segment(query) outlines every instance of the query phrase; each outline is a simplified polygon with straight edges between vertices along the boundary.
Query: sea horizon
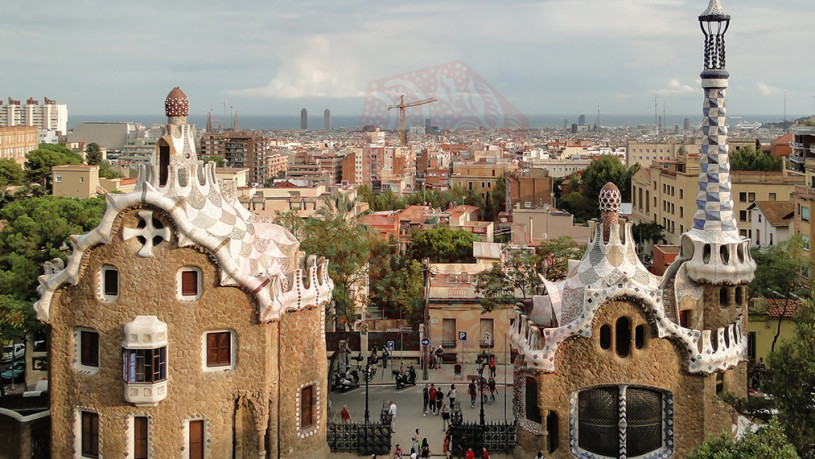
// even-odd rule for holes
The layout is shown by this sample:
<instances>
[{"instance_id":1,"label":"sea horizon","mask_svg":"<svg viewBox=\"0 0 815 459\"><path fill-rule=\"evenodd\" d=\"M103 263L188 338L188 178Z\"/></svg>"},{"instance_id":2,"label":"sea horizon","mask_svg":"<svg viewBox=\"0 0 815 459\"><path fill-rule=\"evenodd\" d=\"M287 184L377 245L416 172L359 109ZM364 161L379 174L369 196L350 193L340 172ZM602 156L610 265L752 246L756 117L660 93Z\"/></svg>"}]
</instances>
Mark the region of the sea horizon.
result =
<instances>
[{"instance_id":1,"label":"sea horizon","mask_svg":"<svg viewBox=\"0 0 815 459\"><path fill-rule=\"evenodd\" d=\"M295 116L283 115L239 115L239 128L246 130L300 130L300 118L299 114ZM96 122L119 123L129 122L147 126L166 123L166 117L159 115L78 115L69 115L68 124L69 130L83 123ZM629 115L608 114L600 116L599 125L606 127L615 127L649 125L655 125L653 114ZM565 119L568 125L577 122L579 115L545 115L527 115L530 128L562 127ZM784 120L784 115L730 114L727 123L732 126L741 122L779 122ZM690 125L696 127L701 124L702 114L666 115L663 125L668 130L677 125L683 127L685 118L689 120ZM360 127L360 115L332 115L331 120L332 130L343 129L355 129ZM207 115L189 115L187 121L200 129L206 126ZM323 130L323 116L308 117L309 130ZM217 126L219 122L222 127L227 128L232 127L232 117L213 117L213 125ZM597 117L586 116L585 124L594 126L597 122ZM792 120L806 115L787 115L786 120ZM420 125L408 119L408 127ZM394 129L395 125L387 128Z\"/></svg>"}]
</instances>

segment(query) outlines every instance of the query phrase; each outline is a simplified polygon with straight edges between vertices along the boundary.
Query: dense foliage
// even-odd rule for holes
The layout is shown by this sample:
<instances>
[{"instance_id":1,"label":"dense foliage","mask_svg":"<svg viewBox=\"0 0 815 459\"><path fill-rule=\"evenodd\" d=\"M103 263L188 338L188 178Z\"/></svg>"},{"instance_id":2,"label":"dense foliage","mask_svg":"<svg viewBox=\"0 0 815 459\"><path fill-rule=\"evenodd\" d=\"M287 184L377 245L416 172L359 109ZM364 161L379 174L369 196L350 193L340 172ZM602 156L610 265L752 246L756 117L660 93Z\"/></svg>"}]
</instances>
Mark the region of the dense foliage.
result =
<instances>
[{"instance_id":1,"label":"dense foliage","mask_svg":"<svg viewBox=\"0 0 815 459\"><path fill-rule=\"evenodd\" d=\"M490 268L476 275L476 292L480 297L480 301L484 314L507 305L511 305L523 299L529 298L536 293L541 282L538 276L538 271L541 260L540 256L532 250L523 249L514 250L504 247L505 263L494 263Z\"/></svg>"},{"instance_id":2,"label":"dense foliage","mask_svg":"<svg viewBox=\"0 0 815 459\"><path fill-rule=\"evenodd\" d=\"M475 261L473 254L473 243L479 240L477 236L464 230L453 230L445 226L437 226L430 229L415 232L411 234L407 252L409 258L419 261L427 258L432 263L471 263Z\"/></svg>"},{"instance_id":3,"label":"dense foliage","mask_svg":"<svg viewBox=\"0 0 815 459\"><path fill-rule=\"evenodd\" d=\"M724 433L717 436L712 436L691 452L687 459L764 459L768 458L779 459L793 459L798 457L794 447L789 442L780 424L772 419L769 424L754 433L747 433L743 438L733 441Z\"/></svg>"},{"instance_id":4,"label":"dense foliage","mask_svg":"<svg viewBox=\"0 0 815 459\"><path fill-rule=\"evenodd\" d=\"M102 161L102 154L100 146L96 142L92 142L86 145L85 152L85 158L86 164L91 165L99 165Z\"/></svg>"},{"instance_id":5,"label":"dense foliage","mask_svg":"<svg viewBox=\"0 0 815 459\"><path fill-rule=\"evenodd\" d=\"M783 167L783 162L781 158L776 158L773 156L758 152L750 146L746 146L739 149L738 151L731 153L730 158L731 170L738 171L781 171Z\"/></svg>"},{"instance_id":6,"label":"dense foliage","mask_svg":"<svg viewBox=\"0 0 815 459\"><path fill-rule=\"evenodd\" d=\"M50 190L51 186L52 175L51 171L53 166L69 164L74 165L82 164L82 160L81 156L61 145L47 144L40 144L38 148L27 153L25 167L28 180L35 182L44 186Z\"/></svg>"},{"instance_id":7,"label":"dense foliage","mask_svg":"<svg viewBox=\"0 0 815 459\"><path fill-rule=\"evenodd\" d=\"M617 186L622 196L622 202L630 202L631 179L633 175L639 168L638 163L626 169L622 162L616 156L604 155L591 162L579 177L576 173L569 177L569 189L563 192L564 196L559 202L560 207L575 215L576 220L583 221L600 217L598 199L600 191L605 184L611 182ZM578 180L582 183L582 191L579 185Z\"/></svg>"}]
</instances>

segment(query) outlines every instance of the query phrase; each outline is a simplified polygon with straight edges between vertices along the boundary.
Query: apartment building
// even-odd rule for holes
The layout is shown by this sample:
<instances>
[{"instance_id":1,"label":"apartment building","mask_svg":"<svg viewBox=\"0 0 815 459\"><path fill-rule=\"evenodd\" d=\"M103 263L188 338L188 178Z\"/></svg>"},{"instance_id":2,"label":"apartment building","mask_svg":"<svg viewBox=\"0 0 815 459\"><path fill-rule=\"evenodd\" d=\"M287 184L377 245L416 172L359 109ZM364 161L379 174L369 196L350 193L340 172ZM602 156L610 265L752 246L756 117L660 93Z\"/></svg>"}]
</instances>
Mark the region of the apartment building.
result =
<instances>
[{"instance_id":1,"label":"apartment building","mask_svg":"<svg viewBox=\"0 0 815 459\"><path fill-rule=\"evenodd\" d=\"M54 196L84 198L95 197L99 188L98 165L61 165L52 167L52 178L53 188L52 192Z\"/></svg>"},{"instance_id":2,"label":"apartment building","mask_svg":"<svg viewBox=\"0 0 815 459\"><path fill-rule=\"evenodd\" d=\"M554 159L532 159L529 163L531 168L538 169L544 169L548 171L550 177L555 178L566 177L579 171L586 169L593 159L582 156L561 156L560 158Z\"/></svg>"},{"instance_id":3,"label":"apartment building","mask_svg":"<svg viewBox=\"0 0 815 459\"><path fill-rule=\"evenodd\" d=\"M676 160L681 151L687 154L699 154L701 145L701 139L697 138L689 139L671 139L661 142L650 142L631 139L626 140L626 168L638 163L642 167L650 167L654 161L671 160Z\"/></svg>"},{"instance_id":4,"label":"apartment building","mask_svg":"<svg viewBox=\"0 0 815 459\"><path fill-rule=\"evenodd\" d=\"M499 178L503 175L507 175L517 169L517 165L506 159L488 159L477 162L467 161L454 161L453 164L451 179L451 187L459 186L466 190L481 194L483 198L495 188Z\"/></svg>"},{"instance_id":5,"label":"apartment building","mask_svg":"<svg viewBox=\"0 0 815 459\"><path fill-rule=\"evenodd\" d=\"M548 170L536 168L532 168L519 171L507 177L508 181L507 190L508 188L511 198L512 207L516 207L516 204L525 209L536 208L541 208L553 204L553 178L549 176Z\"/></svg>"},{"instance_id":6,"label":"apartment building","mask_svg":"<svg viewBox=\"0 0 815 459\"><path fill-rule=\"evenodd\" d=\"M250 180L254 183L264 183L267 179L277 177L277 171L271 168L269 158L271 154L271 140L257 132L249 131L238 133L227 132L221 133L206 133L201 137L199 149L199 156L203 158L210 156L220 156L226 159L226 167L245 168L250 168Z\"/></svg>"},{"instance_id":7,"label":"apartment building","mask_svg":"<svg viewBox=\"0 0 815 459\"><path fill-rule=\"evenodd\" d=\"M792 170L804 173L807 160L815 159L815 120L811 120L803 125L795 125L790 127L790 132L792 135L792 139L789 144L791 151L789 157L788 167Z\"/></svg>"},{"instance_id":8,"label":"apartment building","mask_svg":"<svg viewBox=\"0 0 815 459\"><path fill-rule=\"evenodd\" d=\"M29 151L37 149L38 145L38 131L36 127L30 126L14 126L10 127L0 126L0 158L13 160L18 164L22 166L26 161L26 155Z\"/></svg>"},{"instance_id":9,"label":"apartment building","mask_svg":"<svg viewBox=\"0 0 815 459\"><path fill-rule=\"evenodd\" d=\"M653 221L665 226L665 238L668 244L679 244L679 235L693 227L693 215L696 208L696 201L698 189L699 155L684 155L680 160L655 161L651 167L641 168L632 178L632 202L633 208L632 219L639 222ZM779 172L751 171L731 171L732 186L731 193L734 205L733 213L741 236L751 238L750 213L748 206L757 201L788 201L797 187L804 184L804 175L783 170Z\"/></svg>"},{"instance_id":10,"label":"apartment building","mask_svg":"<svg viewBox=\"0 0 815 459\"><path fill-rule=\"evenodd\" d=\"M57 131L61 134L67 133L67 105L63 104L57 104L55 100L44 98L44 102L41 106L38 101L33 98L29 98L23 106L20 100L14 100L9 97L6 104L0 99L0 126L4 127L23 126L32 126L44 130Z\"/></svg>"}]
</instances>

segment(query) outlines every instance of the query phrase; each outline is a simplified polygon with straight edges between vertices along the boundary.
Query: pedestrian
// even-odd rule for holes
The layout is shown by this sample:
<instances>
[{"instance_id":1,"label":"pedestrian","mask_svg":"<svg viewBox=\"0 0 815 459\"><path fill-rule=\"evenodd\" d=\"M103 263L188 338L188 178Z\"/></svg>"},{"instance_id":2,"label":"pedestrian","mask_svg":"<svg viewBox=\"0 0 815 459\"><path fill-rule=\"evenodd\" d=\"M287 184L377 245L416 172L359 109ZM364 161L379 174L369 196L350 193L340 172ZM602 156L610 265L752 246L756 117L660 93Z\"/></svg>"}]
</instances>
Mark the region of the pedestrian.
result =
<instances>
[{"instance_id":1,"label":"pedestrian","mask_svg":"<svg viewBox=\"0 0 815 459\"><path fill-rule=\"evenodd\" d=\"M440 344L436 351L435 350L437 362L437 368L441 369L443 359L443 355L444 353L442 345Z\"/></svg>"},{"instance_id":2,"label":"pedestrian","mask_svg":"<svg viewBox=\"0 0 815 459\"><path fill-rule=\"evenodd\" d=\"M436 393L437 391L434 385L434 384L431 383L430 388L428 392L429 398L429 404L430 410L432 414L435 414L436 410L435 409L436 405L435 403L436 397Z\"/></svg>"},{"instance_id":3,"label":"pedestrian","mask_svg":"<svg viewBox=\"0 0 815 459\"><path fill-rule=\"evenodd\" d=\"M396 444L393 455L393 459L401 459L402 457L403 452L400 446L400 444Z\"/></svg>"},{"instance_id":4,"label":"pedestrian","mask_svg":"<svg viewBox=\"0 0 815 459\"><path fill-rule=\"evenodd\" d=\"M383 361L383 370L387 368L388 360L390 356L390 352L388 347L387 345L383 347L382 359Z\"/></svg>"},{"instance_id":5,"label":"pedestrian","mask_svg":"<svg viewBox=\"0 0 815 459\"><path fill-rule=\"evenodd\" d=\"M490 356L489 365L490 373L493 378L496 376L496 361L495 356L494 354Z\"/></svg>"},{"instance_id":6,"label":"pedestrian","mask_svg":"<svg viewBox=\"0 0 815 459\"><path fill-rule=\"evenodd\" d=\"M418 428L417 430L417 435L413 437L412 438L411 454L415 454L414 453L418 454L419 452L420 444L418 434Z\"/></svg>"},{"instance_id":7,"label":"pedestrian","mask_svg":"<svg viewBox=\"0 0 815 459\"><path fill-rule=\"evenodd\" d=\"M470 396L471 402L471 408L474 408L477 392L476 390L475 379L471 379L471 381L468 387L468 392Z\"/></svg>"},{"instance_id":8,"label":"pedestrian","mask_svg":"<svg viewBox=\"0 0 815 459\"><path fill-rule=\"evenodd\" d=\"M430 456L429 444L428 443L427 438L423 438L421 446L421 458L429 458Z\"/></svg>"},{"instance_id":9,"label":"pedestrian","mask_svg":"<svg viewBox=\"0 0 815 459\"><path fill-rule=\"evenodd\" d=\"M348 410L346 405L343 405L343 407L340 414L341 416L341 421L344 423L350 422L350 414Z\"/></svg>"},{"instance_id":10,"label":"pedestrian","mask_svg":"<svg viewBox=\"0 0 815 459\"><path fill-rule=\"evenodd\" d=\"M436 393L436 415L440 414L444 398L444 394L440 387Z\"/></svg>"},{"instance_id":11,"label":"pedestrian","mask_svg":"<svg viewBox=\"0 0 815 459\"><path fill-rule=\"evenodd\" d=\"M543 459L544 457L542 451L538 451L537 455L536 455L535 459Z\"/></svg>"},{"instance_id":12,"label":"pedestrian","mask_svg":"<svg viewBox=\"0 0 815 459\"><path fill-rule=\"evenodd\" d=\"M449 423L450 417L450 410L447 405L447 403L443 404L441 410L443 422L443 430L446 431Z\"/></svg>"},{"instance_id":13,"label":"pedestrian","mask_svg":"<svg viewBox=\"0 0 815 459\"><path fill-rule=\"evenodd\" d=\"M467 459L475 459L475 455L472 449L473 448L468 448L467 452L465 454L464 458Z\"/></svg>"},{"instance_id":14,"label":"pedestrian","mask_svg":"<svg viewBox=\"0 0 815 459\"><path fill-rule=\"evenodd\" d=\"M448 436L445 436L443 442L443 455L446 459L451 457L450 446L450 440Z\"/></svg>"},{"instance_id":15,"label":"pedestrian","mask_svg":"<svg viewBox=\"0 0 815 459\"><path fill-rule=\"evenodd\" d=\"M429 397L429 384L428 386L427 382L422 390L423 398L423 416L426 416L426 412L428 407Z\"/></svg>"},{"instance_id":16,"label":"pedestrian","mask_svg":"<svg viewBox=\"0 0 815 459\"><path fill-rule=\"evenodd\" d=\"M490 396L491 400L495 401L495 394L497 391L496 383L495 379L491 376L490 375L489 384Z\"/></svg>"},{"instance_id":17,"label":"pedestrian","mask_svg":"<svg viewBox=\"0 0 815 459\"><path fill-rule=\"evenodd\" d=\"M397 412L397 407L394 401L391 401L391 403L389 409L389 413L391 417L391 424L392 432L396 432L395 429L395 423Z\"/></svg>"},{"instance_id":18,"label":"pedestrian","mask_svg":"<svg viewBox=\"0 0 815 459\"><path fill-rule=\"evenodd\" d=\"M490 455L486 447L482 447L482 459L490 459Z\"/></svg>"},{"instance_id":19,"label":"pedestrian","mask_svg":"<svg viewBox=\"0 0 815 459\"><path fill-rule=\"evenodd\" d=\"M457 396L457 391L455 387L455 384L451 384L450 388L447 395L449 399L451 409L453 406Z\"/></svg>"}]
</instances>

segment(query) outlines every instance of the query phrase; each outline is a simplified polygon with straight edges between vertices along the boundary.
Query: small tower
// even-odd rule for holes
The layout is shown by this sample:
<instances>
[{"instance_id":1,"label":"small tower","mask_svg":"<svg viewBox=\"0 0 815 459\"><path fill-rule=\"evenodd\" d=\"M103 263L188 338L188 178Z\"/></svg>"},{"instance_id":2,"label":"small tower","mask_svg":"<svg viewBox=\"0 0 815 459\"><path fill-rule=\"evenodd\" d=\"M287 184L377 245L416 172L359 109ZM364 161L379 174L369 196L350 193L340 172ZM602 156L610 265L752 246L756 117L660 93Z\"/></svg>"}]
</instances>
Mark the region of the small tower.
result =
<instances>
[{"instance_id":1,"label":"small tower","mask_svg":"<svg viewBox=\"0 0 815 459\"><path fill-rule=\"evenodd\" d=\"M197 160L195 145L195 128L187 123L187 118L189 111L189 101L186 95L179 87L175 87L168 95L165 100L165 111L167 118L167 123L164 134L157 142L157 158L159 186L167 185L169 174L170 165L193 165Z\"/></svg>"},{"instance_id":2,"label":"small tower","mask_svg":"<svg viewBox=\"0 0 815 459\"><path fill-rule=\"evenodd\" d=\"M724 35L729 25L730 17L717 0L711 0L709 6L698 18L705 37L704 56L704 69L701 76L704 94L699 183L693 229L683 234L681 240L680 262L687 275L704 293L702 300L690 300L690 294L683 300L678 292L680 310L692 303L696 303L695 307L689 309L691 321L697 328L712 332L711 343L713 353L719 345L716 332L740 319L746 325L746 286L753 280L756 267L750 253L750 239L740 236L734 215L727 138L725 95L729 75L725 68L725 48Z\"/></svg>"}]
</instances>

